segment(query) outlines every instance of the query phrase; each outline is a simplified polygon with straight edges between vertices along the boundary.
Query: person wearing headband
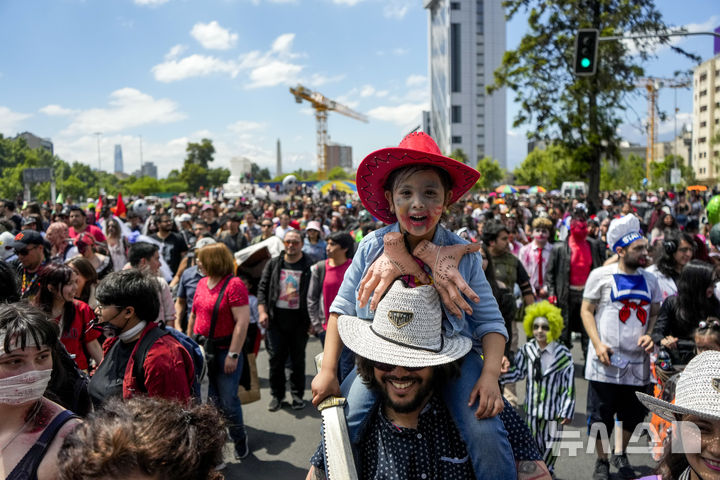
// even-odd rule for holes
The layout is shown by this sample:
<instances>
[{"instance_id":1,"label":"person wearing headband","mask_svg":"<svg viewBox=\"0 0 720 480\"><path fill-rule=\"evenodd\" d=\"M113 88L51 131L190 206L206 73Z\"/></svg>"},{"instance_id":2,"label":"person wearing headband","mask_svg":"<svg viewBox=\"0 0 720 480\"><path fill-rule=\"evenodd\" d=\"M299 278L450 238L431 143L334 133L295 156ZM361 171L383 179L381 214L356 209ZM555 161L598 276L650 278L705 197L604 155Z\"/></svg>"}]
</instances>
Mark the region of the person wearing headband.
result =
<instances>
[{"instance_id":1,"label":"person wearing headband","mask_svg":"<svg viewBox=\"0 0 720 480\"><path fill-rule=\"evenodd\" d=\"M73 413L43 397L50 381L53 367L52 352L58 342L58 327L53 323L38 308L25 303L0 304L0 417L0 477L9 480L31 479L48 480L57 478L57 455L64 438L78 423Z\"/></svg>"},{"instance_id":2,"label":"person wearing headband","mask_svg":"<svg viewBox=\"0 0 720 480\"><path fill-rule=\"evenodd\" d=\"M641 233L638 218L630 214L611 222L607 235L608 243L618 258L617 263L597 268L590 273L584 290L581 312L583 324L590 339L584 377L589 381L587 403L590 424L597 422L604 424L607 432L611 431L615 423L615 414L622 425L622 448L620 453L612 455L611 461L618 470L622 478L635 478L635 474L627 459L625 452L634 428L644 420L647 411L637 399L634 392L646 392L650 382L649 354L653 351L654 344L650 335L657 317L662 299L662 292L654 275L645 271L648 242ZM609 479L608 454L600 440L596 439L597 457L593 479Z\"/></svg>"}]
</instances>

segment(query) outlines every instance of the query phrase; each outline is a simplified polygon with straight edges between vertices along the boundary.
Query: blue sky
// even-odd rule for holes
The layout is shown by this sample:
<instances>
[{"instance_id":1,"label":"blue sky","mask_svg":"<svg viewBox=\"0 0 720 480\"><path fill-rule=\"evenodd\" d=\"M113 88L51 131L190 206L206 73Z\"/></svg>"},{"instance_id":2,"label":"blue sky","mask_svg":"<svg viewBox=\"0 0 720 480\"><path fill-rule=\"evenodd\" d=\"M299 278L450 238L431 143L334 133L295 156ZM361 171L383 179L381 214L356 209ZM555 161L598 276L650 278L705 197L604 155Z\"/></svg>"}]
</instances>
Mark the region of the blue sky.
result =
<instances>
[{"instance_id":1,"label":"blue sky","mask_svg":"<svg viewBox=\"0 0 720 480\"><path fill-rule=\"evenodd\" d=\"M328 120L330 140L352 146L355 164L376 148L397 144L407 131L419 124L419 113L428 106L427 59L427 13L419 0L1 0L0 4L0 44L4 45L0 61L0 132L8 137L25 130L53 140L57 154L66 160L98 165L97 141L99 137L102 168L111 170L114 144L122 144L126 173L139 168L141 140L144 161L154 161L161 176L182 165L187 142L211 137L217 149L215 166L228 166L231 156L244 156L274 172L276 139L281 139L284 171L315 168L315 119L308 103L296 104L287 87L300 83L369 116L368 124L331 112ZM717 0L656 0L668 24L706 30L720 25L720 7ZM508 165L516 166L526 157L525 130L510 128L516 108L508 94ZM646 68L648 75L670 77L675 70L691 68L690 62L664 48ZM645 144L641 126L648 110L643 96L635 99L621 134L630 141ZM660 107L671 115L660 128L660 141L673 136L674 90L660 91ZM711 37L694 37L675 41L706 59L713 57ZM526 30L525 18L518 17L507 25L507 46L513 49ZM678 89L679 126L690 121L691 91Z\"/></svg>"}]
</instances>

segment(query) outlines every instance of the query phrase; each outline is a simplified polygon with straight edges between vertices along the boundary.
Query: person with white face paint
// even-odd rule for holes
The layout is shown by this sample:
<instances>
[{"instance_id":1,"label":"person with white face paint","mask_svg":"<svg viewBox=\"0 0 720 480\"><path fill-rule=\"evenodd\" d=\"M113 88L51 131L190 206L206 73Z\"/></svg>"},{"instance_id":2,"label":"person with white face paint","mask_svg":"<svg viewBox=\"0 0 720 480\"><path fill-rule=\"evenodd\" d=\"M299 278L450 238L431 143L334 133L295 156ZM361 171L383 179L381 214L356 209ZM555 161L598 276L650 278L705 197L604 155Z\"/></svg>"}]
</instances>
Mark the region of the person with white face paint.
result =
<instances>
[{"instance_id":1,"label":"person with white face paint","mask_svg":"<svg viewBox=\"0 0 720 480\"><path fill-rule=\"evenodd\" d=\"M58 327L53 323L37 308L24 303L0 305L0 416L4 419L0 423L0 477L9 480L48 480L57 478L57 456L64 438L78 423L74 414L43 397L51 377L52 367L52 350L58 342Z\"/></svg>"},{"instance_id":2,"label":"person with white face paint","mask_svg":"<svg viewBox=\"0 0 720 480\"><path fill-rule=\"evenodd\" d=\"M515 354L514 366L500 377L500 383L513 382L526 378L526 392L524 408L528 425L537 443L544 460L551 473L558 454L559 442L555 442L563 425L569 424L573 418L575 406L574 367L570 350L557 340L563 328L562 310L546 301L527 306L523 323L527 337L531 339Z\"/></svg>"},{"instance_id":3,"label":"person with white face paint","mask_svg":"<svg viewBox=\"0 0 720 480\"><path fill-rule=\"evenodd\" d=\"M532 235L533 241L521 247L517 256L530 277L530 283L537 300L547 299L548 293L546 282L547 265L552 251L552 244L548 241L552 230L552 221L546 217L538 217L532 221Z\"/></svg>"}]
</instances>

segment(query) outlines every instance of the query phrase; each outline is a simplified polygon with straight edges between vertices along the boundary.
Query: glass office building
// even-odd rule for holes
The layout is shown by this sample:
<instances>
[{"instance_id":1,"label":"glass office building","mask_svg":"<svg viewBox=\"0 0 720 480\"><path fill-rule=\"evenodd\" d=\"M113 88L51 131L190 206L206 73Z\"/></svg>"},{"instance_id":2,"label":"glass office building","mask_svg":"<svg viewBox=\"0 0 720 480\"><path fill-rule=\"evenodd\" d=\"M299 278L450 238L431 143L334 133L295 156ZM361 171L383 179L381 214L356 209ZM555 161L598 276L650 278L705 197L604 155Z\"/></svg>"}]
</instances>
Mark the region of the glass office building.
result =
<instances>
[{"instance_id":1,"label":"glass office building","mask_svg":"<svg viewBox=\"0 0 720 480\"><path fill-rule=\"evenodd\" d=\"M505 48L505 20L501 0L424 0L424 7L429 11L429 73L431 93L430 133L444 153L448 154L457 149L462 149L473 166L482 157L489 156L497 160L502 168L506 168L506 96L504 88L488 95L484 87L493 82L493 71L500 65Z\"/></svg>"}]
</instances>

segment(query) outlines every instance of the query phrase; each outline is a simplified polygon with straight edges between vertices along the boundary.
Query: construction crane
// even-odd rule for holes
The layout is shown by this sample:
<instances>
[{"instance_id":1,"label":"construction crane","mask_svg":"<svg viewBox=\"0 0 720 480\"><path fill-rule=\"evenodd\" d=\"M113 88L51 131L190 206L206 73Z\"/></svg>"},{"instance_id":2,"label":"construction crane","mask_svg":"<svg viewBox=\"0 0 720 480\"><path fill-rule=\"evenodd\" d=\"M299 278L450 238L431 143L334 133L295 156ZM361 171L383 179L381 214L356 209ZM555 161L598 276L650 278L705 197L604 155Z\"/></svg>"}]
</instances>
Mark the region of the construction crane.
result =
<instances>
[{"instance_id":1,"label":"construction crane","mask_svg":"<svg viewBox=\"0 0 720 480\"><path fill-rule=\"evenodd\" d=\"M328 141L327 128L327 117L329 111L334 111L354 119L367 123L368 120L366 116L353 110L346 106L328 98L318 92L310 90L299 84L294 88L290 87L290 91L295 98L296 103L300 103L304 100L308 101L315 110L315 115L317 123L317 166L320 178L324 178L327 167L327 152L326 150Z\"/></svg>"},{"instance_id":2,"label":"construction crane","mask_svg":"<svg viewBox=\"0 0 720 480\"><path fill-rule=\"evenodd\" d=\"M646 89L648 98L648 116L647 135L646 158L646 178L650 179L650 166L655 160L655 145L657 142L657 135L656 108L659 90L662 88L688 88L691 84L691 80L687 78L671 79L651 77L643 77L639 79L635 86ZM677 105L675 108L675 115L677 115Z\"/></svg>"}]
</instances>

